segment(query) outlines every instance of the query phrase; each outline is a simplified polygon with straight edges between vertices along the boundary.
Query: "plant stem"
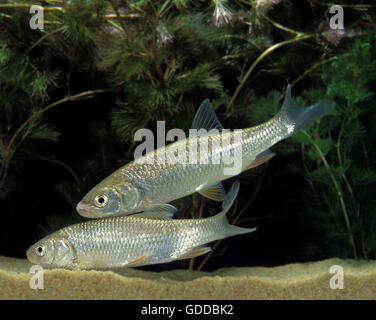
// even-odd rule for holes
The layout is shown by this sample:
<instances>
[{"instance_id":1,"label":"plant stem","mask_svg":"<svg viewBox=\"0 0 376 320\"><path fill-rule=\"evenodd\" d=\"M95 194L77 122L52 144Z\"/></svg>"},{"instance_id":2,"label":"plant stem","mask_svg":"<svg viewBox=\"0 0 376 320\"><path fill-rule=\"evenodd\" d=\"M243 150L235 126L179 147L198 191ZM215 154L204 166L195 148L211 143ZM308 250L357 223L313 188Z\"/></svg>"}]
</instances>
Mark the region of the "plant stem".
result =
<instances>
[{"instance_id":1,"label":"plant stem","mask_svg":"<svg viewBox=\"0 0 376 320\"><path fill-rule=\"evenodd\" d=\"M66 30L66 26L62 26L64 27L61 27L45 34L35 42L24 52L23 57L27 56L35 47L48 37L54 34L64 30L65 28Z\"/></svg>"},{"instance_id":2,"label":"plant stem","mask_svg":"<svg viewBox=\"0 0 376 320\"><path fill-rule=\"evenodd\" d=\"M268 164L268 162L266 162L264 168L262 176L260 179L258 183L255 191L251 198L236 217L232 220L231 224L235 225L238 221L242 215L247 209L254 200L259 192L261 188L262 183L265 177ZM212 249L201 263L197 269L199 272L206 263L210 257L222 240L218 240L214 245Z\"/></svg>"},{"instance_id":3,"label":"plant stem","mask_svg":"<svg viewBox=\"0 0 376 320\"><path fill-rule=\"evenodd\" d=\"M221 240L218 240L213 246L211 251L206 255L204 259L201 263L197 269L197 271L200 271L202 268L206 263L212 254L218 246L220 244Z\"/></svg>"},{"instance_id":4,"label":"plant stem","mask_svg":"<svg viewBox=\"0 0 376 320\"><path fill-rule=\"evenodd\" d=\"M302 163L304 170L308 175L309 171L305 162L305 152L304 143L301 143L301 149L302 159ZM313 182L309 179L307 179L314 193L316 193L316 192Z\"/></svg>"},{"instance_id":5,"label":"plant stem","mask_svg":"<svg viewBox=\"0 0 376 320\"><path fill-rule=\"evenodd\" d=\"M137 14L125 14L127 15L122 14L121 16L120 14L120 18L127 19L134 19L141 18L141 15ZM115 14L107 14L103 16L107 19L116 19L119 17Z\"/></svg>"},{"instance_id":6,"label":"plant stem","mask_svg":"<svg viewBox=\"0 0 376 320\"><path fill-rule=\"evenodd\" d=\"M276 22L267 16L265 15L260 16L265 19L269 22L275 27L282 30L296 35L300 34L301 33L297 31L289 28L282 25L277 22Z\"/></svg>"},{"instance_id":7,"label":"plant stem","mask_svg":"<svg viewBox=\"0 0 376 320\"><path fill-rule=\"evenodd\" d=\"M26 153L28 153L35 157L47 162L50 162L61 166L65 168L73 177L77 184L78 185L80 181L78 177L72 169L67 165L61 161L54 159L50 159L39 155L34 153L28 152Z\"/></svg>"},{"instance_id":8,"label":"plant stem","mask_svg":"<svg viewBox=\"0 0 376 320\"><path fill-rule=\"evenodd\" d=\"M319 61L315 63L309 68L304 71L304 73L299 76L293 81L292 80L291 87L293 87L298 82L301 80L311 72L315 69L329 62L333 61L337 59L337 56L334 56L332 57L322 61Z\"/></svg>"},{"instance_id":9,"label":"plant stem","mask_svg":"<svg viewBox=\"0 0 376 320\"><path fill-rule=\"evenodd\" d=\"M302 130L302 133L307 136L307 137L313 145L318 153L328 172L337 193L342 211L344 216L345 223L349 234L349 238L351 246L352 246L353 254L355 259L358 259L358 257L355 244L351 227L350 223L346 206L344 200L342 191L325 157L320 148L307 132L304 130Z\"/></svg>"},{"instance_id":10,"label":"plant stem","mask_svg":"<svg viewBox=\"0 0 376 320\"><path fill-rule=\"evenodd\" d=\"M32 4L21 4L16 3L12 4L0 4L0 8L29 8L34 5ZM46 11L62 11L64 10L60 7L43 7L43 10Z\"/></svg>"},{"instance_id":11,"label":"plant stem","mask_svg":"<svg viewBox=\"0 0 376 320\"><path fill-rule=\"evenodd\" d=\"M198 219L201 219L203 215L204 204L204 200L202 198L201 201L200 206ZM195 258L191 258L190 261L189 266L189 270L193 270L193 269Z\"/></svg>"},{"instance_id":12,"label":"plant stem","mask_svg":"<svg viewBox=\"0 0 376 320\"><path fill-rule=\"evenodd\" d=\"M371 8L375 7L375 5L367 4L346 4L330 3L326 3L321 1L317 1L317 3L323 6L326 6L330 7L336 5L338 5L342 7L346 7L358 9L364 9Z\"/></svg>"},{"instance_id":13,"label":"plant stem","mask_svg":"<svg viewBox=\"0 0 376 320\"><path fill-rule=\"evenodd\" d=\"M357 214L358 218L359 217L359 213L358 209L359 207L355 199L355 197L353 193L353 191L345 173L343 171L341 175L351 196L354 210ZM341 140L344 130L344 123L342 122L340 130L338 137L336 146L338 162L340 167L343 168L343 164L341 154Z\"/></svg>"},{"instance_id":14,"label":"plant stem","mask_svg":"<svg viewBox=\"0 0 376 320\"><path fill-rule=\"evenodd\" d=\"M275 50L283 46L293 43L305 40L313 37L313 35L303 34L299 33L296 37L275 44L267 49L262 53L259 56L253 63L250 67L237 87L230 101L226 107L226 114L228 114L230 109L238 95L241 90L254 69L258 64L260 62L269 54Z\"/></svg>"},{"instance_id":15,"label":"plant stem","mask_svg":"<svg viewBox=\"0 0 376 320\"><path fill-rule=\"evenodd\" d=\"M158 14L158 18L165 12L163 12L169 4L171 0L166 0L160 9L159 8Z\"/></svg>"},{"instance_id":16,"label":"plant stem","mask_svg":"<svg viewBox=\"0 0 376 320\"><path fill-rule=\"evenodd\" d=\"M12 147L15 142L17 138L20 134L30 122L41 115L41 114L54 107L62 104L69 101L73 101L78 100L82 98L89 97L95 94L106 92L111 92L113 89L101 89L97 90L93 90L87 91L71 96L66 97L55 102L35 112L20 126L12 137L6 149L6 153L3 159L0 169L0 181L6 177L9 160L14 154L15 150L12 151Z\"/></svg>"},{"instance_id":17,"label":"plant stem","mask_svg":"<svg viewBox=\"0 0 376 320\"><path fill-rule=\"evenodd\" d=\"M155 68L156 71L159 76L165 87L167 87L166 81L165 81L163 72L155 57L153 53L148 51L144 45L140 43L136 38L135 40L135 44L153 61ZM117 17L122 28L121 29L128 37L129 39L129 34L127 30L126 25L124 24L117 6L114 2L114 0L109 0L110 3Z\"/></svg>"}]
</instances>

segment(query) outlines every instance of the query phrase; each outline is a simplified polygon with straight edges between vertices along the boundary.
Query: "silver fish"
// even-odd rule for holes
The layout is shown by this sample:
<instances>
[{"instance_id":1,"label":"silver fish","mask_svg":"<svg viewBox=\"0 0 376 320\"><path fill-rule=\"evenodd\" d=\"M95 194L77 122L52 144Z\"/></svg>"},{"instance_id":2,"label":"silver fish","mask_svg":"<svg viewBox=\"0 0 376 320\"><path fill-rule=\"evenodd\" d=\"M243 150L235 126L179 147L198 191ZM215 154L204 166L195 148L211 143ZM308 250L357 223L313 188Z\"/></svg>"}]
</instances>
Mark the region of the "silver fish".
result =
<instances>
[{"instance_id":1,"label":"silver fish","mask_svg":"<svg viewBox=\"0 0 376 320\"><path fill-rule=\"evenodd\" d=\"M296 105L291 96L291 87L288 86L286 96L282 107L278 114L268 121L260 125L242 130L241 135L241 143L236 143L234 132L221 132L217 134L192 137L171 144L152 152L148 153L142 157L143 163L134 161L117 170L89 191L79 203L76 209L80 215L91 218L105 217L117 215L125 215L142 211L153 210L161 206L174 212L175 208L167 203L177 199L197 192L213 200L222 201L225 195L221 181L231 177L224 169L228 166L220 158L227 153L233 159L241 159L241 171L260 165L275 155L268 149L279 141L288 137L297 131L310 125L334 109L335 102L322 100L306 108L302 108ZM193 121L192 127L198 129L203 128L209 130L213 128L223 129L207 98L201 105ZM188 159L189 149L193 142L200 146L208 144L207 151L197 148L197 164L192 164ZM168 161L158 159L157 152L162 152L167 160L176 157L177 151L186 149L185 161L172 164ZM235 142L230 144L222 144L226 139Z\"/></svg>"},{"instance_id":2,"label":"silver fish","mask_svg":"<svg viewBox=\"0 0 376 320\"><path fill-rule=\"evenodd\" d=\"M175 260L195 257L209 252L211 248L202 245L210 242L236 235L252 232L256 228L248 229L229 224L226 217L226 213L232 205L237 195L239 188L239 183L235 182L224 200L221 212L213 217L198 219L181 219L171 220L171 213L163 210L159 211L149 212L146 218L141 215L114 217L92 220L66 227L44 238L29 248L26 254L31 263L52 267L73 268L87 269L96 268L132 267L169 262Z\"/></svg>"}]
</instances>

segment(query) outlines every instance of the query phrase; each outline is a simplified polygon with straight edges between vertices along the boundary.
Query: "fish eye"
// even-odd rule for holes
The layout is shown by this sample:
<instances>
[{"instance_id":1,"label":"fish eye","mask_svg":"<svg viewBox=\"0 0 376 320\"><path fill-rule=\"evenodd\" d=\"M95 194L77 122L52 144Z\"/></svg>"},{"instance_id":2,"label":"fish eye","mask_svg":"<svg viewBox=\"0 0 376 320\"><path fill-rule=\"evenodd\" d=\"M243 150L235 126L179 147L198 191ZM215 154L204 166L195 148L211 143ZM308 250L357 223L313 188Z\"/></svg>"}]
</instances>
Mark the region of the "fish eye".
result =
<instances>
[{"instance_id":1,"label":"fish eye","mask_svg":"<svg viewBox=\"0 0 376 320\"><path fill-rule=\"evenodd\" d=\"M45 247L43 246L38 246L35 250L36 255L41 257L45 255Z\"/></svg>"},{"instance_id":2,"label":"fish eye","mask_svg":"<svg viewBox=\"0 0 376 320\"><path fill-rule=\"evenodd\" d=\"M95 198L94 202L95 200L95 205L99 207L105 207L107 205L108 201L108 197L105 195L99 195Z\"/></svg>"}]
</instances>

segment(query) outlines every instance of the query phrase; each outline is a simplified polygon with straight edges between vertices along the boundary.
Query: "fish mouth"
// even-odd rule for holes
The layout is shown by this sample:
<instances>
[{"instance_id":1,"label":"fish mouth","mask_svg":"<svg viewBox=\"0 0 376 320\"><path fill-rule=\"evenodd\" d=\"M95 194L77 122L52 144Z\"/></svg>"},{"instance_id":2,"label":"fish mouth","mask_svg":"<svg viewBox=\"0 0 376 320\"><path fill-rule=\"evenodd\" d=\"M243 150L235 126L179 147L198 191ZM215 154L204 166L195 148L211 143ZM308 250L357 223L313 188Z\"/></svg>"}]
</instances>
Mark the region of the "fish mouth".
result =
<instances>
[{"instance_id":1,"label":"fish mouth","mask_svg":"<svg viewBox=\"0 0 376 320\"><path fill-rule=\"evenodd\" d=\"M29 248L26 252L26 256L29 261L30 262L35 264L39 263L38 262L34 254L33 253L33 248Z\"/></svg>"},{"instance_id":2,"label":"fish mouth","mask_svg":"<svg viewBox=\"0 0 376 320\"><path fill-rule=\"evenodd\" d=\"M93 212L90 205L86 203L80 202L79 202L76 207L76 210L81 216L89 218L96 218L96 216Z\"/></svg>"}]
</instances>

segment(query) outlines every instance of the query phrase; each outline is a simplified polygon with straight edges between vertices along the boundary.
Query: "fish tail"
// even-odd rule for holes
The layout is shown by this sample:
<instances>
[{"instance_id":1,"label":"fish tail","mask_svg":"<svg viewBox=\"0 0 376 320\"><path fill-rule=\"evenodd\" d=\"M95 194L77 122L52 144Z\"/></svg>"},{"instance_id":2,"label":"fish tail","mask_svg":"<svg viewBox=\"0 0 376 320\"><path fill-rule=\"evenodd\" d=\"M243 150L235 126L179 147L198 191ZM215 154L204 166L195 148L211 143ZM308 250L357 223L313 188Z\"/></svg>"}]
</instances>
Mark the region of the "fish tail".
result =
<instances>
[{"instance_id":1,"label":"fish tail","mask_svg":"<svg viewBox=\"0 0 376 320\"><path fill-rule=\"evenodd\" d=\"M226 215L229 210L233 204L237 196L239 189L240 184L237 180L232 186L231 190L227 194L222 204L222 211L215 216L214 218L218 219L218 223L221 225L224 232L223 236L220 238L224 238L240 234L250 233L256 230L256 228L245 228L236 226L229 223Z\"/></svg>"},{"instance_id":2,"label":"fish tail","mask_svg":"<svg viewBox=\"0 0 376 320\"><path fill-rule=\"evenodd\" d=\"M316 121L331 112L331 111L335 106L335 102L328 100L320 100L314 104L308 107L304 108L297 105L294 101L291 96L291 87L292 86L288 85L286 95L281 109L277 116L282 116L287 118L288 123L291 127L291 134L301 129L303 129L311 125Z\"/></svg>"}]
</instances>

